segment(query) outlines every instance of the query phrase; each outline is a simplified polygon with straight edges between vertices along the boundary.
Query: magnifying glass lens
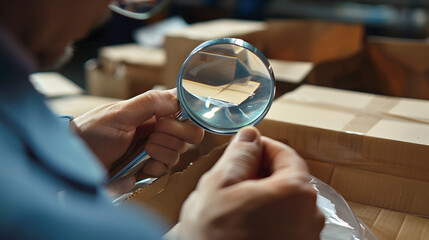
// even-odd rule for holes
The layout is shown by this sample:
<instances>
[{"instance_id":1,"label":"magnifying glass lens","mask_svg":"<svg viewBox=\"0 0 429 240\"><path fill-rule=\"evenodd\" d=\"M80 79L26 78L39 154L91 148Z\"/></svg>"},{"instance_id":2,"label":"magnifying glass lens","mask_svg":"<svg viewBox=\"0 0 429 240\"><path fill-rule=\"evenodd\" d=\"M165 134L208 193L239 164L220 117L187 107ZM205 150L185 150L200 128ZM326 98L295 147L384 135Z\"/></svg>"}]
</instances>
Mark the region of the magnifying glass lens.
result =
<instances>
[{"instance_id":1,"label":"magnifying glass lens","mask_svg":"<svg viewBox=\"0 0 429 240\"><path fill-rule=\"evenodd\" d=\"M194 51L188 58L182 68L178 81L179 100L186 114L197 124L209 131L222 134L231 134L236 132L242 127L258 123L265 115L271 104L274 93L274 77L269 63L257 49L242 40L232 39L216 39Z\"/></svg>"}]
</instances>

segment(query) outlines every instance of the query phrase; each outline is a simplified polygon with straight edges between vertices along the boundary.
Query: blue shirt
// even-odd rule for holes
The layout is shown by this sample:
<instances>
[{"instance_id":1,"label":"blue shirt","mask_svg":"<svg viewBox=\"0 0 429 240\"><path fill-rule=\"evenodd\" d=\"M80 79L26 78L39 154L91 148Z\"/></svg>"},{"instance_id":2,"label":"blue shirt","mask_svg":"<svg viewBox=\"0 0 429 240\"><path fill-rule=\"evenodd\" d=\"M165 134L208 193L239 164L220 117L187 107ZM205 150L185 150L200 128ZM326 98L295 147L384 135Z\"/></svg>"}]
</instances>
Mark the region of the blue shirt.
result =
<instances>
[{"instance_id":1,"label":"blue shirt","mask_svg":"<svg viewBox=\"0 0 429 240\"><path fill-rule=\"evenodd\" d=\"M122 207L115 207L103 188L106 177L106 172L81 140L61 124L45 105L43 97L38 94L29 82L28 76L35 68L30 56L12 40L0 26L0 239L104 239L161 239L163 227L154 215L140 208Z\"/></svg>"}]
</instances>

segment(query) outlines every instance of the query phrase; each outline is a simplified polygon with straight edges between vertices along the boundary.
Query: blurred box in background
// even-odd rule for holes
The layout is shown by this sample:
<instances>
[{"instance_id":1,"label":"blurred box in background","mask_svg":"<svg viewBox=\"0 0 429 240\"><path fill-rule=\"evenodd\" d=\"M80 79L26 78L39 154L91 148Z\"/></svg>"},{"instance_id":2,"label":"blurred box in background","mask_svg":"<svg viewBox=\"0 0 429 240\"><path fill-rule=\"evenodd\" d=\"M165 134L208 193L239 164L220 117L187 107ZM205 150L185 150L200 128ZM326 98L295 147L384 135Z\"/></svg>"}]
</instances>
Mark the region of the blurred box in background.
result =
<instances>
[{"instance_id":1,"label":"blurred box in background","mask_svg":"<svg viewBox=\"0 0 429 240\"><path fill-rule=\"evenodd\" d=\"M53 98L66 96L73 95L78 95L83 93L84 91L83 89L60 73L54 72L37 72L39 73L34 73L30 75L30 81L38 92L45 96L47 98Z\"/></svg>"},{"instance_id":2,"label":"blurred box in background","mask_svg":"<svg viewBox=\"0 0 429 240\"><path fill-rule=\"evenodd\" d=\"M314 64L310 62L290 61L281 60L275 59L268 59L273 69L274 74L276 82L276 97L277 97L296 88L304 82L307 78L313 69L314 68Z\"/></svg>"},{"instance_id":3,"label":"blurred box in background","mask_svg":"<svg viewBox=\"0 0 429 240\"><path fill-rule=\"evenodd\" d=\"M274 59L313 63L313 68L310 74L305 78L303 82L316 85L353 90L365 90L369 88L367 83L362 80L360 72L363 62L364 34L365 34L363 26L355 24L306 20L269 20L267 26L267 30L265 37L267 42L264 51L268 58ZM283 89L280 82L279 95L292 90L287 88Z\"/></svg>"},{"instance_id":4,"label":"blurred box in background","mask_svg":"<svg viewBox=\"0 0 429 240\"><path fill-rule=\"evenodd\" d=\"M37 91L45 97L45 101L47 105L54 113L58 114L69 115L77 117L91 110L104 104L113 103L120 100L119 99L102 97L91 96L85 95L84 90L79 87L69 79L63 75L57 72L38 72L30 75L30 81L34 86Z\"/></svg>"},{"instance_id":5,"label":"blurred box in background","mask_svg":"<svg viewBox=\"0 0 429 240\"><path fill-rule=\"evenodd\" d=\"M98 60L91 60L85 64L88 93L92 95L127 99L149 90L156 85L160 84L164 68L165 60L165 53L163 49L147 47L143 47L136 44L124 44L126 45L109 46L101 48L99 54Z\"/></svg>"},{"instance_id":6,"label":"blurred box in background","mask_svg":"<svg viewBox=\"0 0 429 240\"><path fill-rule=\"evenodd\" d=\"M308 20L270 20L266 22L228 19L219 19L190 25L178 31L168 33L165 40L164 49L144 47L133 44L103 47L100 51L98 62L90 61L86 66L88 92L93 95L126 99L151 89L158 84L170 88L176 87L177 77L183 63L195 47L208 40L225 37L241 38L258 48L269 60L272 64L276 81L276 97L296 88L304 83L308 84L394 96L429 99L429 44L423 41L382 38L365 38L365 32L362 25Z\"/></svg>"},{"instance_id":7,"label":"blurred box in background","mask_svg":"<svg viewBox=\"0 0 429 240\"><path fill-rule=\"evenodd\" d=\"M69 96L60 98L56 98L47 100L46 104L54 113L64 115L70 115L74 117L77 117L104 104L111 104L116 102L121 99L103 97L83 95L75 95L73 96Z\"/></svg>"},{"instance_id":8,"label":"blurred box in background","mask_svg":"<svg viewBox=\"0 0 429 240\"><path fill-rule=\"evenodd\" d=\"M392 38L370 37L367 40L368 56L368 65L366 66L367 74L366 78L371 79L376 89L377 93L392 96L425 99L429 99L429 42L422 40L411 40Z\"/></svg>"}]
</instances>

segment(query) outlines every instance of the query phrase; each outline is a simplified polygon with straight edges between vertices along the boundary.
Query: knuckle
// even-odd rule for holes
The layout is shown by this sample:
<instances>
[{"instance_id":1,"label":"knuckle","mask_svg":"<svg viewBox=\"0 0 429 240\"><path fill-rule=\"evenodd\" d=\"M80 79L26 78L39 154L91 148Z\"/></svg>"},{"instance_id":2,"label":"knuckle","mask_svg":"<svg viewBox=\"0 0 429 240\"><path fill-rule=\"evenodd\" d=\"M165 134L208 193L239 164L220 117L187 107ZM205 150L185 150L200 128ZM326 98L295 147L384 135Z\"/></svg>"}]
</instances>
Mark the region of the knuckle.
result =
<instances>
[{"instance_id":1,"label":"knuckle","mask_svg":"<svg viewBox=\"0 0 429 240\"><path fill-rule=\"evenodd\" d=\"M159 90L150 90L145 93L144 94L144 98L138 98L140 99L142 103L151 104L155 104L159 98L160 93Z\"/></svg>"}]
</instances>

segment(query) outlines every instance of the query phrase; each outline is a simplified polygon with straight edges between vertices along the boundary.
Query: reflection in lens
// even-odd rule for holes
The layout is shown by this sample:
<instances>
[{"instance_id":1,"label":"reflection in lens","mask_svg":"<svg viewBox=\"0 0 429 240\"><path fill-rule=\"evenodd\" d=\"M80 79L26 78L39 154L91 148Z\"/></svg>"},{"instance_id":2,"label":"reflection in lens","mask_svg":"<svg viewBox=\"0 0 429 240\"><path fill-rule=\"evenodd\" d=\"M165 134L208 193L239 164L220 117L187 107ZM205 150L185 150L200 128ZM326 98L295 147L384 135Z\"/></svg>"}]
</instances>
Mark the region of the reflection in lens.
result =
<instances>
[{"instance_id":1,"label":"reflection in lens","mask_svg":"<svg viewBox=\"0 0 429 240\"><path fill-rule=\"evenodd\" d=\"M219 133L233 133L245 126L255 124L264 116L270 105L274 94L274 82L272 72L267 63L261 60L261 56L247 48L229 43L222 43L207 46L192 54L187 60L182 68L181 75L179 81L183 90L179 89L182 106L193 121L207 129Z\"/></svg>"}]
</instances>

